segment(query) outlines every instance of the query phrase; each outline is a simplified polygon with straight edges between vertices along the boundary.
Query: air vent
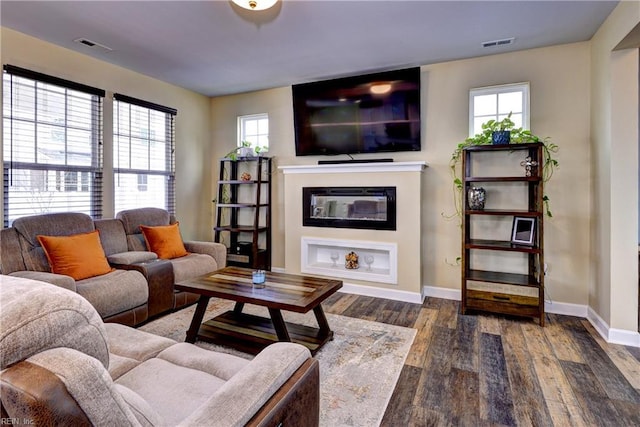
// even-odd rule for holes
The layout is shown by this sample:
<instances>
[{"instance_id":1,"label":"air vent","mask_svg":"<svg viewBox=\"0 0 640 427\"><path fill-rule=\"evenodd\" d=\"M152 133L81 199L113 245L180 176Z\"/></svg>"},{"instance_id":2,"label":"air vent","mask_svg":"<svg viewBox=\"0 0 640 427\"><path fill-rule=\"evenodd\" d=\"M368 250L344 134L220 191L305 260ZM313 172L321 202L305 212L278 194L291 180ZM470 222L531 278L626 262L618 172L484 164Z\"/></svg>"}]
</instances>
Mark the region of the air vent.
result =
<instances>
[{"instance_id":1,"label":"air vent","mask_svg":"<svg viewBox=\"0 0 640 427\"><path fill-rule=\"evenodd\" d=\"M99 43L90 40L85 38L78 38L73 41L84 45L91 48L96 49L101 49L107 51L113 51L113 49L109 47Z\"/></svg>"},{"instance_id":2,"label":"air vent","mask_svg":"<svg viewBox=\"0 0 640 427\"><path fill-rule=\"evenodd\" d=\"M515 39L514 37L510 38L504 39L490 41L482 42L482 46L486 48L489 47L508 45L513 43Z\"/></svg>"}]
</instances>

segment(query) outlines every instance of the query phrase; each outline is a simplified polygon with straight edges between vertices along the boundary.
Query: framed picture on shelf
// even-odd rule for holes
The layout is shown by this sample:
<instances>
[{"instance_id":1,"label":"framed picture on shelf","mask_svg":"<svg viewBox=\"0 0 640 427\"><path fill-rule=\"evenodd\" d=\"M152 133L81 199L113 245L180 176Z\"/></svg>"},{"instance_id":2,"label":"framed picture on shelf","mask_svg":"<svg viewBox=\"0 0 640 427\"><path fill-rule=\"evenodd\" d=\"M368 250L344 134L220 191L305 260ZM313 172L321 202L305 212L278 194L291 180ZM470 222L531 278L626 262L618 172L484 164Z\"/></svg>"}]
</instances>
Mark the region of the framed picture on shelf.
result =
<instances>
[{"instance_id":1,"label":"framed picture on shelf","mask_svg":"<svg viewBox=\"0 0 640 427\"><path fill-rule=\"evenodd\" d=\"M535 226L536 220L535 218L519 217L514 217L513 222L511 237L511 243L515 244L533 246L535 243Z\"/></svg>"}]
</instances>

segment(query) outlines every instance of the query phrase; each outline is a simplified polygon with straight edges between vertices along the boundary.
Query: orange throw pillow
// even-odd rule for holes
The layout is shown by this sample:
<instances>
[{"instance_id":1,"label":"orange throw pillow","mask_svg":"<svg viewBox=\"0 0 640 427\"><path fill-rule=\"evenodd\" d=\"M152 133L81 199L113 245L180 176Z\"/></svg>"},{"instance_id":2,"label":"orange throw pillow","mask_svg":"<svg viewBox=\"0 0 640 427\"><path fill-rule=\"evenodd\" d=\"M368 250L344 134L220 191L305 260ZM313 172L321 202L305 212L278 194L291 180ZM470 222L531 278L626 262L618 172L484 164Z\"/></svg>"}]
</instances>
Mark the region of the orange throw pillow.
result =
<instances>
[{"instance_id":1,"label":"orange throw pillow","mask_svg":"<svg viewBox=\"0 0 640 427\"><path fill-rule=\"evenodd\" d=\"M70 276L76 280L80 280L108 273L113 270L109 265L99 238L99 232L96 230L92 232L79 234L68 236L50 236L38 235L37 238L44 250L52 272L58 274Z\"/></svg>"},{"instance_id":2,"label":"orange throw pillow","mask_svg":"<svg viewBox=\"0 0 640 427\"><path fill-rule=\"evenodd\" d=\"M153 226L155 227L140 225L148 250L155 252L160 259L172 259L188 255L183 243L179 230L178 223L166 226Z\"/></svg>"}]
</instances>

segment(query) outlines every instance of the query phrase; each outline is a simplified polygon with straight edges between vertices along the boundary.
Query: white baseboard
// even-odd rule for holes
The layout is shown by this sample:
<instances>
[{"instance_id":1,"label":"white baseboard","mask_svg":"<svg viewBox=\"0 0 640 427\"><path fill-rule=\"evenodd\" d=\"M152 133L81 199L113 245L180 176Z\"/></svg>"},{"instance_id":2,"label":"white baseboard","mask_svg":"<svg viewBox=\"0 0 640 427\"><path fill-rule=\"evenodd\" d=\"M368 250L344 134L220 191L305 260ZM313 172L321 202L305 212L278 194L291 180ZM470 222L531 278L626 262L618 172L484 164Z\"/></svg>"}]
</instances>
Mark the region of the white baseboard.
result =
<instances>
[{"instance_id":1,"label":"white baseboard","mask_svg":"<svg viewBox=\"0 0 640 427\"><path fill-rule=\"evenodd\" d=\"M636 347L640 347L640 333L632 331L610 328L608 324L591 308L586 305L559 302L555 301L545 301L545 311L549 313L587 318L601 336L609 343ZM461 291L457 289L453 289L429 286L423 286L423 296L440 298L452 300L461 300Z\"/></svg>"},{"instance_id":2,"label":"white baseboard","mask_svg":"<svg viewBox=\"0 0 640 427\"><path fill-rule=\"evenodd\" d=\"M368 286L343 282L343 287L338 291L341 292L355 294L359 295L376 297L418 304L422 304L423 300L422 296L418 293L392 289Z\"/></svg>"},{"instance_id":3,"label":"white baseboard","mask_svg":"<svg viewBox=\"0 0 640 427\"><path fill-rule=\"evenodd\" d=\"M432 297L451 300L461 301L461 290L457 289L444 288L431 286L423 286L422 293L424 297Z\"/></svg>"},{"instance_id":4,"label":"white baseboard","mask_svg":"<svg viewBox=\"0 0 640 427\"><path fill-rule=\"evenodd\" d=\"M590 307L588 308L587 318L597 331L608 343L636 347L640 347L640 333L632 331L613 328L610 328L608 324Z\"/></svg>"},{"instance_id":5,"label":"white baseboard","mask_svg":"<svg viewBox=\"0 0 640 427\"><path fill-rule=\"evenodd\" d=\"M545 301L545 312L556 314L566 315L587 318L588 306L584 305L568 303L559 302L555 301Z\"/></svg>"}]
</instances>

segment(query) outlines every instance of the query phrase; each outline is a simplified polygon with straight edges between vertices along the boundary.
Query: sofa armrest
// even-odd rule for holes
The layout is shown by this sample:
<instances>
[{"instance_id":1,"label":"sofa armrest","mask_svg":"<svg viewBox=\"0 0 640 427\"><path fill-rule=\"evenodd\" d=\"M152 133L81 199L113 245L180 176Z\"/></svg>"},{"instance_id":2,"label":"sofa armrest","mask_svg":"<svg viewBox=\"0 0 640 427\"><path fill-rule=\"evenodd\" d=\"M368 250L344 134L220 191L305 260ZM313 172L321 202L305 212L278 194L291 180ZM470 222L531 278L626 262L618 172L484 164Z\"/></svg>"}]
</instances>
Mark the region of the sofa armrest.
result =
<instances>
[{"instance_id":1,"label":"sofa armrest","mask_svg":"<svg viewBox=\"0 0 640 427\"><path fill-rule=\"evenodd\" d=\"M76 282L72 277L64 275L47 272L35 271L17 271L9 274L11 276L12 276L36 280L52 284L72 291L77 293Z\"/></svg>"},{"instance_id":2,"label":"sofa armrest","mask_svg":"<svg viewBox=\"0 0 640 427\"><path fill-rule=\"evenodd\" d=\"M206 425L210 420L215 419L219 425L238 426L245 426L274 395L282 388L311 357L309 350L305 347L298 344L280 342L270 345L258 354L248 365L233 376L223 385L200 407L180 423L181 426Z\"/></svg>"},{"instance_id":3,"label":"sofa armrest","mask_svg":"<svg viewBox=\"0 0 640 427\"><path fill-rule=\"evenodd\" d=\"M108 262L112 264L130 265L154 260L158 258L154 252L146 251L127 251L125 252L117 253L107 256Z\"/></svg>"},{"instance_id":4,"label":"sofa armrest","mask_svg":"<svg viewBox=\"0 0 640 427\"><path fill-rule=\"evenodd\" d=\"M193 241L185 241L184 243L186 251L190 252L202 254L206 254L212 256L215 260L219 268L224 268L226 264L227 249L225 245L215 242Z\"/></svg>"}]
</instances>

